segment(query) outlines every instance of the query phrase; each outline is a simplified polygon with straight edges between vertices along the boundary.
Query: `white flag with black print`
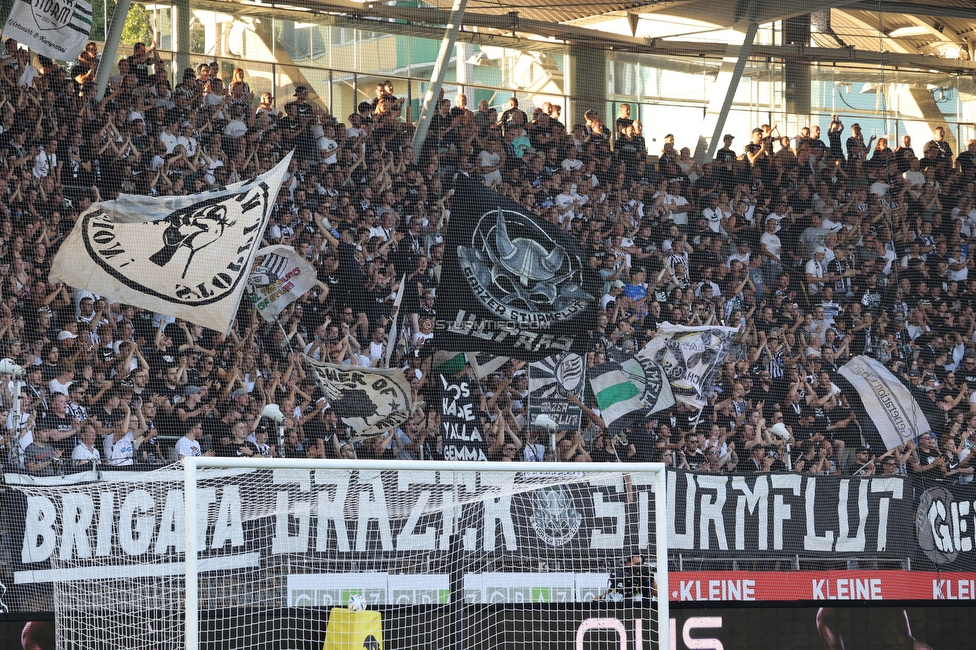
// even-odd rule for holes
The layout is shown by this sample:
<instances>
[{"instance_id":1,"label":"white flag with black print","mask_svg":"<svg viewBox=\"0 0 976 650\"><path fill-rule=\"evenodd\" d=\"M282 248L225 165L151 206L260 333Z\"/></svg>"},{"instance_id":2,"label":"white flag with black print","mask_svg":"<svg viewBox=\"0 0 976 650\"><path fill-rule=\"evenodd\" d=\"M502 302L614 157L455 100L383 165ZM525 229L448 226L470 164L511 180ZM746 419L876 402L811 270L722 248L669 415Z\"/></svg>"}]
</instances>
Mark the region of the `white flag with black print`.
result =
<instances>
[{"instance_id":1,"label":"white flag with black print","mask_svg":"<svg viewBox=\"0 0 976 650\"><path fill-rule=\"evenodd\" d=\"M41 55L63 61L73 61L84 49L88 41L93 17L91 4L85 0L14 0L3 31L3 37L17 40Z\"/></svg>"},{"instance_id":2,"label":"white flag with black print","mask_svg":"<svg viewBox=\"0 0 976 650\"><path fill-rule=\"evenodd\" d=\"M117 199L96 204L81 214L52 263L50 282L57 281L128 304L225 332L229 330L241 301L254 260L292 154L288 154L276 167L252 180L217 190L189 196L159 197L120 195Z\"/></svg>"},{"instance_id":3,"label":"white flag with black print","mask_svg":"<svg viewBox=\"0 0 976 650\"><path fill-rule=\"evenodd\" d=\"M835 378L836 383L841 387L857 413L866 413L869 418L860 418L858 422L865 444L873 450L890 450L932 429L920 406L908 388L880 362L867 356L860 355L854 357L839 370L840 376ZM863 411L855 406L858 398L863 406Z\"/></svg>"},{"instance_id":4,"label":"white flag with black print","mask_svg":"<svg viewBox=\"0 0 976 650\"><path fill-rule=\"evenodd\" d=\"M256 255L257 261L248 279L246 291L252 303L265 321L273 322L286 307L316 285L315 271L311 264L291 247L282 245L275 245L259 249Z\"/></svg>"},{"instance_id":5,"label":"white flag with black print","mask_svg":"<svg viewBox=\"0 0 976 650\"><path fill-rule=\"evenodd\" d=\"M347 430L354 441L382 434L406 422L414 410L410 383L400 369L382 369L321 363L305 355L305 360L342 426Z\"/></svg>"},{"instance_id":6,"label":"white flag with black print","mask_svg":"<svg viewBox=\"0 0 976 650\"><path fill-rule=\"evenodd\" d=\"M656 335L640 352L638 356L654 361L662 367L670 383L675 399L698 409L705 407L716 376L738 332L738 328L703 326L692 327L676 325L666 322L660 324Z\"/></svg>"}]
</instances>

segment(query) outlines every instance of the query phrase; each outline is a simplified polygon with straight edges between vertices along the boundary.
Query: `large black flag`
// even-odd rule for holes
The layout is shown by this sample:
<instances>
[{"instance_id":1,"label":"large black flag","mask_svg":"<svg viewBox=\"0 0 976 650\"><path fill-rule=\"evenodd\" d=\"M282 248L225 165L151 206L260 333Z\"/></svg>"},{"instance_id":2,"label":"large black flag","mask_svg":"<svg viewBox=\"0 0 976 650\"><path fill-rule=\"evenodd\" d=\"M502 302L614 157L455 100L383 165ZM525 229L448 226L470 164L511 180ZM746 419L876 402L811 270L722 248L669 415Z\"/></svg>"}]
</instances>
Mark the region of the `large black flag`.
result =
<instances>
[{"instance_id":1,"label":"large black flag","mask_svg":"<svg viewBox=\"0 0 976 650\"><path fill-rule=\"evenodd\" d=\"M524 207L460 174L457 178L453 212L447 234L437 308L439 322L435 332L437 349L468 352L481 351L533 361L564 351L584 354L589 331L594 327L602 285L598 273L589 268L580 244L557 227L533 215Z\"/></svg>"}]
</instances>

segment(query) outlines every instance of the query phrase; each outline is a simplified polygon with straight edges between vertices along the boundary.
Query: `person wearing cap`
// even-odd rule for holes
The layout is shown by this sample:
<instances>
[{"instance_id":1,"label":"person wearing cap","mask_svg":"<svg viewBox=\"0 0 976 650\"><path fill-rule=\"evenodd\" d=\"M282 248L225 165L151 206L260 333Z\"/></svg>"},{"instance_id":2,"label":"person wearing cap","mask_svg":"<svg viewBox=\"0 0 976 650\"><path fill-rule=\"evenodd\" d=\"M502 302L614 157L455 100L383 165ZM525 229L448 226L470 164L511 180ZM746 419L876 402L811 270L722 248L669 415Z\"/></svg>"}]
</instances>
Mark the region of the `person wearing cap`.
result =
<instances>
[{"instance_id":1,"label":"person wearing cap","mask_svg":"<svg viewBox=\"0 0 976 650\"><path fill-rule=\"evenodd\" d=\"M188 120L184 120L180 125L180 134L177 139L177 143L183 146L187 157L192 159L196 156L199 145L197 137L197 133L192 122Z\"/></svg>"},{"instance_id":2,"label":"person wearing cap","mask_svg":"<svg viewBox=\"0 0 976 650\"><path fill-rule=\"evenodd\" d=\"M601 299L601 311L606 311L611 303L615 303L623 293L623 289L627 285L622 281L618 279L611 282L609 290Z\"/></svg>"},{"instance_id":3,"label":"person wearing cap","mask_svg":"<svg viewBox=\"0 0 976 650\"><path fill-rule=\"evenodd\" d=\"M731 133L723 135L723 147L716 152L714 163L716 174L726 183L726 189L729 190L728 183L732 181L735 161L737 160L738 156L732 148L734 137Z\"/></svg>"},{"instance_id":4,"label":"person wearing cap","mask_svg":"<svg viewBox=\"0 0 976 650\"><path fill-rule=\"evenodd\" d=\"M37 476L55 476L58 472L58 467L62 461L63 451L49 443L51 430L39 426L34 429L33 440L27 445L24 455L24 461L27 471Z\"/></svg>"},{"instance_id":5,"label":"person wearing cap","mask_svg":"<svg viewBox=\"0 0 976 650\"><path fill-rule=\"evenodd\" d=\"M745 148L746 158L752 167L762 164L767 164L772 155L769 141L763 138L763 130L760 128L754 128L751 133L751 141Z\"/></svg>"}]
</instances>

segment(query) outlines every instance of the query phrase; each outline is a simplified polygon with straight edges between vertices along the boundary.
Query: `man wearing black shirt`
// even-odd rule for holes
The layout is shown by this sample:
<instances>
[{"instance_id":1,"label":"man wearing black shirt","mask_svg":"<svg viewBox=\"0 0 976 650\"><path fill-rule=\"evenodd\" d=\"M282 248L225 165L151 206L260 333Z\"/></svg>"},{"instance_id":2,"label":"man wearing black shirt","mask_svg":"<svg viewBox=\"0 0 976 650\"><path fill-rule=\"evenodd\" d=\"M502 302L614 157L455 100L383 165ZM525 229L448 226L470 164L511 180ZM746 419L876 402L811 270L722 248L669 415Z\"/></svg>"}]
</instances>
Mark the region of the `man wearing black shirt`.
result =
<instances>
[{"instance_id":1,"label":"man wearing black shirt","mask_svg":"<svg viewBox=\"0 0 976 650\"><path fill-rule=\"evenodd\" d=\"M723 138L723 147L716 152L714 164L716 173L724 185L727 191L732 191L734 176L734 172L733 168L737 155L732 148L732 142L735 137L731 134L725 134Z\"/></svg>"},{"instance_id":2,"label":"man wearing black shirt","mask_svg":"<svg viewBox=\"0 0 976 650\"><path fill-rule=\"evenodd\" d=\"M140 42L135 44L132 56L128 57L129 67L129 72L137 77L137 86L146 86L150 85L149 65L162 66L162 61L156 51L155 45L148 49L144 43Z\"/></svg>"},{"instance_id":3,"label":"man wearing black shirt","mask_svg":"<svg viewBox=\"0 0 976 650\"><path fill-rule=\"evenodd\" d=\"M962 173L963 177L972 180L976 179L976 139L969 139L966 150L960 153L956 160L956 164Z\"/></svg>"}]
</instances>

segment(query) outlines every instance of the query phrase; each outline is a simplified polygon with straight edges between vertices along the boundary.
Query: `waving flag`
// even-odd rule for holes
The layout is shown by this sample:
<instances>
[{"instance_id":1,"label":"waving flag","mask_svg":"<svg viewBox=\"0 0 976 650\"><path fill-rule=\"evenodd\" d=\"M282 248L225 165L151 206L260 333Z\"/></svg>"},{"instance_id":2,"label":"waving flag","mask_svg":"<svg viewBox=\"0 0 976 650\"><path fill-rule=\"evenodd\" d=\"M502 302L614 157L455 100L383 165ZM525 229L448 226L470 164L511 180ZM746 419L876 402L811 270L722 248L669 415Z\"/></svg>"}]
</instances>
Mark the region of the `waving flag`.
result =
<instances>
[{"instance_id":1,"label":"waving flag","mask_svg":"<svg viewBox=\"0 0 976 650\"><path fill-rule=\"evenodd\" d=\"M221 190L183 197L154 197L121 195L115 200L95 204L81 215L53 260L49 281L58 281L132 305L225 332L229 330L241 300L253 262L290 160L290 153L275 168L251 181L231 185Z\"/></svg>"},{"instance_id":2,"label":"waving flag","mask_svg":"<svg viewBox=\"0 0 976 650\"><path fill-rule=\"evenodd\" d=\"M730 327L692 327L661 323L657 335L636 356L654 361L662 367L670 383L674 395L677 400L699 409L704 407L718 371L725 359L738 330Z\"/></svg>"},{"instance_id":3,"label":"waving flag","mask_svg":"<svg viewBox=\"0 0 976 650\"><path fill-rule=\"evenodd\" d=\"M92 20L92 8L90 3L84 0L14 0L3 31L4 37L16 39L39 54L62 61L73 61L84 49L88 41Z\"/></svg>"},{"instance_id":4,"label":"waving flag","mask_svg":"<svg viewBox=\"0 0 976 650\"><path fill-rule=\"evenodd\" d=\"M316 285L316 273L310 263L289 246L275 245L257 251L256 256L259 260L249 276L246 291L262 318L271 323L292 302Z\"/></svg>"},{"instance_id":5,"label":"waving flag","mask_svg":"<svg viewBox=\"0 0 976 650\"><path fill-rule=\"evenodd\" d=\"M865 442L873 451L882 448L890 450L926 432L931 431L931 427L917 402L908 389L884 366L876 360L865 356L856 356L838 370L843 379L836 379L842 390L846 380L854 390L844 390L845 395L853 402L855 391L871 421L858 419Z\"/></svg>"},{"instance_id":6,"label":"waving flag","mask_svg":"<svg viewBox=\"0 0 976 650\"><path fill-rule=\"evenodd\" d=\"M674 405L676 401L666 375L662 367L654 361L645 357L641 357L612 345L607 345L606 350L611 361L616 362L640 391L640 399L650 415L666 409Z\"/></svg>"},{"instance_id":7,"label":"waving flag","mask_svg":"<svg viewBox=\"0 0 976 650\"><path fill-rule=\"evenodd\" d=\"M593 329L602 285L598 274L587 266L585 255L578 242L557 227L533 215L528 209L460 174L456 180L455 209L445 243L437 310L440 323L435 332L435 342L438 349L462 352L478 351L535 362L557 352L585 353L589 330Z\"/></svg>"},{"instance_id":8,"label":"waving flag","mask_svg":"<svg viewBox=\"0 0 976 650\"><path fill-rule=\"evenodd\" d=\"M570 400L570 395L583 400L586 377L586 363L584 358L574 353L560 353L529 365L528 389L529 421L533 423L538 415L548 415L556 422L560 431L579 431L582 423L582 409Z\"/></svg>"},{"instance_id":9,"label":"waving flag","mask_svg":"<svg viewBox=\"0 0 976 650\"><path fill-rule=\"evenodd\" d=\"M318 384L335 410L338 420L350 433L354 441L381 434L406 422L414 409L410 384L401 370L339 365L319 362L305 355L305 361L311 369Z\"/></svg>"},{"instance_id":10,"label":"waving flag","mask_svg":"<svg viewBox=\"0 0 976 650\"><path fill-rule=\"evenodd\" d=\"M655 413L673 406L676 402L664 371L657 363L648 358L642 358L610 344L606 344L609 362L589 368L590 385L601 411L601 416L611 434L621 431L639 417Z\"/></svg>"},{"instance_id":11,"label":"waving flag","mask_svg":"<svg viewBox=\"0 0 976 650\"><path fill-rule=\"evenodd\" d=\"M588 371L590 384L605 424L611 433L615 433L628 425L637 415L647 409L641 397L642 391L631 379L630 375L624 371L618 363L609 362L592 366Z\"/></svg>"}]
</instances>

